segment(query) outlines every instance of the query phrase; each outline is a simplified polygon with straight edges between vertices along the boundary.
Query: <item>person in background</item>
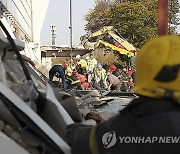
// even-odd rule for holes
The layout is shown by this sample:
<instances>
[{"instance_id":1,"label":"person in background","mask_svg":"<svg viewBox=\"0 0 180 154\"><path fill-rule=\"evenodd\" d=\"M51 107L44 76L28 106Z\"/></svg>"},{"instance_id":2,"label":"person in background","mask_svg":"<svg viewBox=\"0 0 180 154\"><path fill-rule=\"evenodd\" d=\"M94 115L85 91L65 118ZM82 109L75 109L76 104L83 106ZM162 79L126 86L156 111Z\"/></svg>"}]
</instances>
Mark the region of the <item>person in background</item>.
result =
<instances>
[{"instance_id":1,"label":"person in background","mask_svg":"<svg viewBox=\"0 0 180 154\"><path fill-rule=\"evenodd\" d=\"M132 67L129 66L127 71L126 72L129 76L130 77L131 77L133 72Z\"/></svg>"},{"instance_id":2,"label":"person in background","mask_svg":"<svg viewBox=\"0 0 180 154\"><path fill-rule=\"evenodd\" d=\"M87 70L87 72L91 74L92 73L94 73L94 69L95 69L97 65L97 61L95 57L94 58L94 53L90 53L90 57L88 61Z\"/></svg>"},{"instance_id":3,"label":"person in background","mask_svg":"<svg viewBox=\"0 0 180 154\"><path fill-rule=\"evenodd\" d=\"M65 71L63 67L61 66L63 65L54 65L49 71L49 79L51 83L53 81L53 77L55 76L60 79L61 79L63 84L63 88L66 92L67 89L67 86L65 76Z\"/></svg>"},{"instance_id":4,"label":"person in background","mask_svg":"<svg viewBox=\"0 0 180 154\"><path fill-rule=\"evenodd\" d=\"M90 58L88 59L87 66L86 70L88 75L87 74L88 83L89 81L91 88L92 86L92 84L91 84L94 74L94 69L95 69L97 65L97 61L95 57L94 58L94 53L92 53L94 52L90 53Z\"/></svg>"},{"instance_id":5,"label":"person in background","mask_svg":"<svg viewBox=\"0 0 180 154\"><path fill-rule=\"evenodd\" d=\"M69 76L66 77L66 78L68 85L68 89L70 90L75 89L82 90L83 88L79 79L74 75L74 70L73 73Z\"/></svg>"},{"instance_id":6,"label":"person in background","mask_svg":"<svg viewBox=\"0 0 180 154\"><path fill-rule=\"evenodd\" d=\"M176 140L180 138L180 85L180 36L161 36L149 41L142 46L141 51L137 55L135 66L136 70L135 93L138 97L134 99L116 116L101 124L94 126L83 125L78 123L67 126L67 139L72 148L72 154L121 154L179 154L180 150L179 141ZM78 148L80 144L82 148Z\"/></svg>"},{"instance_id":7,"label":"person in background","mask_svg":"<svg viewBox=\"0 0 180 154\"><path fill-rule=\"evenodd\" d=\"M135 85L135 79L136 69L134 67L133 72L131 76L132 80L132 81Z\"/></svg>"},{"instance_id":8,"label":"person in background","mask_svg":"<svg viewBox=\"0 0 180 154\"><path fill-rule=\"evenodd\" d=\"M109 70L109 64L108 63L110 62L102 62L102 66L106 71Z\"/></svg>"},{"instance_id":9,"label":"person in background","mask_svg":"<svg viewBox=\"0 0 180 154\"><path fill-rule=\"evenodd\" d=\"M106 89L107 87L107 81L106 83L107 78L106 71L103 67L102 69L102 65L100 64L98 64L97 67L94 72L95 84L95 88L101 90L102 89Z\"/></svg>"},{"instance_id":10,"label":"person in background","mask_svg":"<svg viewBox=\"0 0 180 154\"><path fill-rule=\"evenodd\" d=\"M129 91L129 82L130 78L128 74L127 73L125 68L121 69L120 70L120 74L118 78L119 78L122 82L121 90L127 92Z\"/></svg>"},{"instance_id":11,"label":"person in background","mask_svg":"<svg viewBox=\"0 0 180 154\"><path fill-rule=\"evenodd\" d=\"M81 83L81 87L83 90L87 90L89 87L89 83L88 83L86 78L85 75L79 74L75 69L73 72L73 75L77 77L77 78L80 82Z\"/></svg>"},{"instance_id":12,"label":"person in background","mask_svg":"<svg viewBox=\"0 0 180 154\"><path fill-rule=\"evenodd\" d=\"M71 60L67 63L70 64L70 67L72 71L76 68L76 66L73 59L69 59Z\"/></svg>"},{"instance_id":13,"label":"person in background","mask_svg":"<svg viewBox=\"0 0 180 154\"><path fill-rule=\"evenodd\" d=\"M86 71L87 63L85 59L85 56L82 56L82 57L79 55L76 56L77 62L76 69L80 74L84 74Z\"/></svg>"},{"instance_id":14,"label":"person in background","mask_svg":"<svg viewBox=\"0 0 180 154\"><path fill-rule=\"evenodd\" d=\"M71 76L72 74L72 70L69 66L68 64L64 64L65 76Z\"/></svg>"},{"instance_id":15,"label":"person in background","mask_svg":"<svg viewBox=\"0 0 180 154\"><path fill-rule=\"evenodd\" d=\"M121 84L122 86L121 80L117 79L119 78L112 74L112 73L109 69L107 72L107 80L109 81L108 90L114 90L121 91Z\"/></svg>"},{"instance_id":16,"label":"person in background","mask_svg":"<svg viewBox=\"0 0 180 154\"><path fill-rule=\"evenodd\" d=\"M84 73L86 73L87 64L86 57L87 56L83 55L81 61L81 68L82 68Z\"/></svg>"},{"instance_id":17,"label":"person in background","mask_svg":"<svg viewBox=\"0 0 180 154\"><path fill-rule=\"evenodd\" d=\"M112 74L119 78L120 80L120 74L121 76L120 69L118 67L114 67L117 69L112 70Z\"/></svg>"},{"instance_id":18,"label":"person in background","mask_svg":"<svg viewBox=\"0 0 180 154\"><path fill-rule=\"evenodd\" d=\"M112 64L109 66L109 70L113 73L117 68L114 64Z\"/></svg>"},{"instance_id":19,"label":"person in background","mask_svg":"<svg viewBox=\"0 0 180 154\"><path fill-rule=\"evenodd\" d=\"M81 57L78 53L78 55L76 55L76 58L77 62L76 66L81 64Z\"/></svg>"}]
</instances>

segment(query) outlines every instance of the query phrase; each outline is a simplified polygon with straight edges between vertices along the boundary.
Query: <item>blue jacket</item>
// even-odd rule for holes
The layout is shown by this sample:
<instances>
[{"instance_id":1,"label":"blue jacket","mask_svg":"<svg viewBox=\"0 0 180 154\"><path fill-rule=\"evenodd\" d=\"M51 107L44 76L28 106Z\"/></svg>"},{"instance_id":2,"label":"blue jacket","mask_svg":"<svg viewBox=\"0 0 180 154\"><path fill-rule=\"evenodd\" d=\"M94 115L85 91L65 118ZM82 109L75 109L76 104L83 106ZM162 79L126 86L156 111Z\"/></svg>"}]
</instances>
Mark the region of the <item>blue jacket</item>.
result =
<instances>
[{"instance_id":1,"label":"blue jacket","mask_svg":"<svg viewBox=\"0 0 180 154\"><path fill-rule=\"evenodd\" d=\"M67 90L67 86L65 76L65 72L64 68L60 65L55 65L50 69L49 73L49 77L50 81L53 81L53 78L56 74L56 77L63 79L62 80L64 90Z\"/></svg>"}]
</instances>

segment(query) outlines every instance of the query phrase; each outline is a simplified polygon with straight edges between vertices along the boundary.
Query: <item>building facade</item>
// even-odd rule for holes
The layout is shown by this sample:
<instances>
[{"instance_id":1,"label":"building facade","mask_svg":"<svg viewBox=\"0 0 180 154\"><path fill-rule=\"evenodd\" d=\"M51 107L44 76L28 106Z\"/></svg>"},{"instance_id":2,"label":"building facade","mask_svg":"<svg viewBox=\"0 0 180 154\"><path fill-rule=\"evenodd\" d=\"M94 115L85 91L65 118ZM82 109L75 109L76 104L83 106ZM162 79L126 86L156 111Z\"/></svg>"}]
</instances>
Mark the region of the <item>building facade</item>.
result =
<instances>
[{"instance_id":1,"label":"building facade","mask_svg":"<svg viewBox=\"0 0 180 154\"><path fill-rule=\"evenodd\" d=\"M0 1L1 13L1 18L4 17L7 21L16 38L17 39L25 42L25 49L22 53L34 60L38 60L39 61L41 60L40 43L40 34L47 9L49 1L50 0L2 0Z\"/></svg>"}]
</instances>

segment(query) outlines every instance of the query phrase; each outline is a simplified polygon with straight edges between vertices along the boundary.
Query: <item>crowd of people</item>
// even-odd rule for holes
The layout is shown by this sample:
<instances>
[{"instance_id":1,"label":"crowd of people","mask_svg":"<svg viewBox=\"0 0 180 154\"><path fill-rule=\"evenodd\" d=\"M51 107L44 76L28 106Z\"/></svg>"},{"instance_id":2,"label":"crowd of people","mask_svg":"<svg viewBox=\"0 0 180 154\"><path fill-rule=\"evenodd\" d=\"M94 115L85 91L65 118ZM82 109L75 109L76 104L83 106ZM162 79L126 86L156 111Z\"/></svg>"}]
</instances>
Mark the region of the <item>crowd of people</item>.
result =
<instances>
[{"instance_id":1,"label":"crowd of people","mask_svg":"<svg viewBox=\"0 0 180 154\"><path fill-rule=\"evenodd\" d=\"M73 89L86 90L90 89L105 90L110 90L123 91L127 92L132 91L133 87L134 87L135 71L130 66L127 70L127 68L119 68L113 64L109 65L110 66L99 63L96 59L94 53L90 53L90 56L85 55L81 57L79 54L76 57L76 64L71 61L69 63L63 64L54 65L50 70L49 72L49 76L50 82L53 82L53 78L54 76L58 78L59 78L59 82L63 83L63 88L66 92L67 89Z\"/></svg>"}]
</instances>

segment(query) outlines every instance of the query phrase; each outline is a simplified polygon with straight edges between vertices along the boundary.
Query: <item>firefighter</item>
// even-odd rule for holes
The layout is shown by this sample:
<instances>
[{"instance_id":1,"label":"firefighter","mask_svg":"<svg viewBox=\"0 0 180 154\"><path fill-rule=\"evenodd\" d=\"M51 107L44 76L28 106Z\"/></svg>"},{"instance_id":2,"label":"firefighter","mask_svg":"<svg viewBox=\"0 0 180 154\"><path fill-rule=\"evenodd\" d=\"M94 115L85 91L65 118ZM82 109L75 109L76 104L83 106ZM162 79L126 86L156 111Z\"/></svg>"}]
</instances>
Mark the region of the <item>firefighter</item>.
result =
<instances>
[{"instance_id":1,"label":"firefighter","mask_svg":"<svg viewBox=\"0 0 180 154\"><path fill-rule=\"evenodd\" d=\"M75 89L82 90L83 89L80 81L72 72L71 76L67 76L66 78L68 85L68 89L71 90Z\"/></svg>"},{"instance_id":2,"label":"firefighter","mask_svg":"<svg viewBox=\"0 0 180 154\"><path fill-rule=\"evenodd\" d=\"M72 154L124 154L145 154L180 154L180 149L179 142L173 142L172 140L180 137L180 94L180 36L160 36L146 43L142 46L141 51L137 55L135 67L136 67L136 82L134 91L139 97L131 101L127 107L116 116L103 123L96 126L90 126L79 124L75 124L67 126L67 139L72 147ZM82 145L80 149L78 145Z\"/></svg>"},{"instance_id":3,"label":"firefighter","mask_svg":"<svg viewBox=\"0 0 180 154\"><path fill-rule=\"evenodd\" d=\"M85 75L79 74L75 69L73 72L74 77L75 75L79 81L80 81L82 90L87 90L89 87L89 83L88 83L86 78Z\"/></svg>"}]
</instances>

